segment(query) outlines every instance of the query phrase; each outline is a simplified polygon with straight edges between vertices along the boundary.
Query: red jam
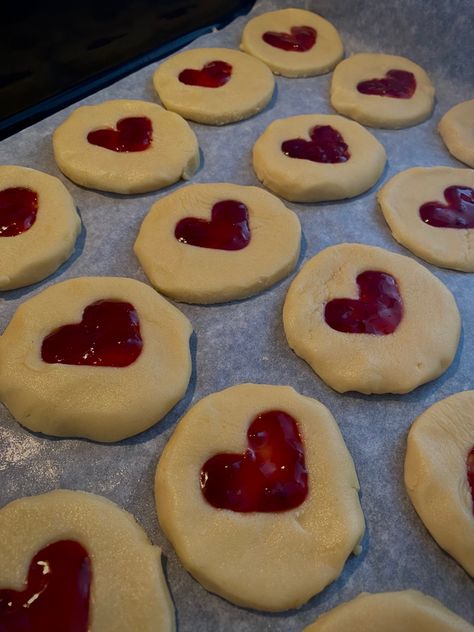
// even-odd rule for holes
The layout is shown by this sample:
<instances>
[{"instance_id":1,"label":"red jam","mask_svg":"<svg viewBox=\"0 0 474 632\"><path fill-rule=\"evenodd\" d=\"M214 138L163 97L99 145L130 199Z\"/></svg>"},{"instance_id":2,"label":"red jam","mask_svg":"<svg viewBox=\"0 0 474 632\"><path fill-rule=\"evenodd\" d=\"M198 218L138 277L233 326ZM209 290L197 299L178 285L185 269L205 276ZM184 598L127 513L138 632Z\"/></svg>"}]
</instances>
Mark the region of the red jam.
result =
<instances>
[{"instance_id":1,"label":"red jam","mask_svg":"<svg viewBox=\"0 0 474 632\"><path fill-rule=\"evenodd\" d=\"M375 78L358 83L357 89L360 93L369 95L384 96L395 98L408 99L412 97L415 92L417 86L415 77L413 73L407 71L394 69L388 71L385 77L380 79Z\"/></svg>"},{"instance_id":2,"label":"red jam","mask_svg":"<svg viewBox=\"0 0 474 632\"><path fill-rule=\"evenodd\" d=\"M248 220L248 210L245 204L232 200L224 200L215 204L212 208L210 222L204 219L189 217L183 219L178 222L175 229L175 236L177 240L183 243L200 247L227 250L240 250L246 247L250 240L250 230Z\"/></svg>"},{"instance_id":3,"label":"red jam","mask_svg":"<svg viewBox=\"0 0 474 632\"><path fill-rule=\"evenodd\" d=\"M467 458L467 477L472 499L473 507L473 515L474 513L474 446L473 446Z\"/></svg>"},{"instance_id":4,"label":"red jam","mask_svg":"<svg viewBox=\"0 0 474 632\"><path fill-rule=\"evenodd\" d=\"M121 153L126 152L137 152L146 150L151 145L153 132L152 123L148 117L128 117L119 120L116 125L116 129L110 128L99 129L88 133L87 137L88 143Z\"/></svg>"},{"instance_id":5,"label":"red jam","mask_svg":"<svg viewBox=\"0 0 474 632\"><path fill-rule=\"evenodd\" d=\"M137 313L132 305L126 302L101 300L85 307L81 323L65 325L54 331L43 340L41 354L44 362L78 365L118 367L126 367L133 363L141 353L143 343L140 333L140 325Z\"/></svg>"},{"instance_id":6,"label":"red jam","mask_svg":"<svg viewBox=\"0 0 474 632\"><path fill-rule=\"evenodd\" d=\"M286 51L305 52L311 49L316 44L317 32L314 28L307 26L296 26L291 28L289 33L285 32L274 32L270 31L266 32L262 35L262 39L268 44L272 46Z\"/></svg>"},{"instance_id":7,"label":"red jam","mask_svg":"<svg viewBox=\"0 0 474 632\"><path fill-rule=\"evenodd\" d=\"M444 194L447 204L436 201L427 202L420 207L419 212L422 221L432 226L436 227L466 229L474 228L474 189L466 186L458 186L449 186L444 190Z\"/></svg>"},{"instance_id":8,"label":"red jam","mask_svg":"<svg viewBox=\"0 0 474 632\"><path fill-rule=\"evenodd\" d=\"M31 561L24 590L0 589L0 632L89 632L89 606L90 588L92 580L91 562L87 552L77 541L63 540L49 545L38 552Z\"/></svg>"},{"instance_id":9,"label":"red jam","mask_svg":"<svg viewBox=\"0 0 474 632\"><path fill-rule=\"evenodd\" d=\"M216 60L205 64L201 70L191 69L186 69L181 72L178 77L179 81L187 85L197 86L209 88L217 88L223 86L230 80L232 73L232 66L226 62Z\"/></svg>"},{"instance_id":10,"label":"red jam","mask_svg":"<svg viewBox=\"0 0 474 632\"><path fill-rule=\"evenodd\" d=\"M247 430L248 448L243 454L220 453L210 458L202 467L200 481L202 492L208 503L217 508L228 509L237 512L275 512L286 511L297 507L303 503L308 493L308 485L303 446L296 420L290 415L277 409L259 414L252 422Z\"/></svg>"},{"instance_id":11,"label":"red jam","mask_svg":"<svg viewBox=\"0 0 474 632\"><path fill-rule=\"evenodd\" d=\"M13 187L0 191L0 237L8 237L20 235L30 229L35 222L38 209L38 197L37 193L27 188L19 187Z\"/></svg>"},{"instance_id":12,"label":"red jam","mask_svg":"<svg viewBox=\"0 0 474 632\"><path fill-rule=\"evenodd\" d=\"M310 141L300 138L284 141L281 146L281 149L284 154L292 158L304 159L322 163L342 163L347 161L350 157L348 146L339 132L330 126L326 125L322 126L316 126L310 130Z\"/></svg>"},{"instance_id":13,"label":"red jam","mask_svg":"<svg viewBox=\"0 0 474 632\"><path fill-rule=\"evenodd\" d=\"M352 333L361 333L379 335L386 335L394 332L402 319L403 313L403 305L396 279L389 274L376 271L367 271L358 275L356 280L359 287L359 299L348 299L344 298L332 300L325 305L325 320L331 328L341 332Z\"/></svg>"}]
</instances>

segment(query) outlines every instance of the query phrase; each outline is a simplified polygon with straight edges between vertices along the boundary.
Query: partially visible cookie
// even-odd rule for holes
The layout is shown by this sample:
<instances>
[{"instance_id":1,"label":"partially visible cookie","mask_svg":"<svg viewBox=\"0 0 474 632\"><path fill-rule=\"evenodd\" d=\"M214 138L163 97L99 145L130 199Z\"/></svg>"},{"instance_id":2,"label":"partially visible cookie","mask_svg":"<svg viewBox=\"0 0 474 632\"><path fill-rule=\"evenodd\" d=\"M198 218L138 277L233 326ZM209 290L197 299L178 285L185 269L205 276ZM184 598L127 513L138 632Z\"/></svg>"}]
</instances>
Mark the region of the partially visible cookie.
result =
<instances>
[{"instance_id":1,"label":"partially visible cookie","mask_svg":"<svg viewBox=\"0 0 474 632\"><path fill-rule=\"evenodd\" d=\"M139 193L157 190L174 183L182 178L189 179L199 167L199 149L196 137L186 121L176 114L167 111L157 104L136 100L110 100L97 105L82 106L73 111L69 116L53 133L53 147L55 159L62 172L77 184L95 189L126 194Z\"/></svg>"},{"instance_id":2,"label":"partially visible cookie","mask_svg":"<svg viewBox=\"0 0 474 632\"><path fill-rule=\"evenodd\" d=\"M384 128L402 128L416 125L429 117L433 108L435 91L429 76L422 68L407 58L392 55L369 53L360 53L343 60L334 71L331 84L331 103L336 111L365 125Z\"/></svg>"},{"instance_id":3,"label":"partially visible cookie","mask_svg":"<svg viewBox=\"0 0 474 632\"><path fill-rule=\"evenodd\" d=\"M472 99L458 104L450 109L441 119L438 126L438 130L446 146L451 154L457 159L474 168L474 99Z\"/></svg>"},{"instance_id":4,"label":"partially visible cookie","mask_svg":"<svg viewBox=\"0 0 474 632\"><path fill-rule=\"evenodd\" d=\"M268 65L275 74L290 77L301 77L319 75L330 71L343 56L344 52L341 38L333 25L322 17L313 12L295 8L290 8L268 12L253 18L246 24L242 34L241 49L260 59Z\"/></svg>"}]
</instances>

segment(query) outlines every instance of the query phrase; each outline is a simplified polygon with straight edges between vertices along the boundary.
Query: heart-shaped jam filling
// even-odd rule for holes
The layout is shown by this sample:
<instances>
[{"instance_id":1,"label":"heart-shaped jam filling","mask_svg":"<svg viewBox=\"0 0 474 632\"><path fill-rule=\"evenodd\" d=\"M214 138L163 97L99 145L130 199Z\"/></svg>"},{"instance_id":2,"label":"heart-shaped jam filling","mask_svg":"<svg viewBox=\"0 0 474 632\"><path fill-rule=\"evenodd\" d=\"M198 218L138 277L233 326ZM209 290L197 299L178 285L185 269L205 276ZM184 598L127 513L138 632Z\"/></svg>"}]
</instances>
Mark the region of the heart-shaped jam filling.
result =
<instances>
[{"instance_id":1,"label":"heart-shaped jam filling","mask_svg":"<svg viewBox=\"0 0 474 632\"><path fill-rule=\"evenodd\" d=\"M27 188L19 187L13 187L0 191L0 237L7 237L16 236L29 230L36 220L38 208L38 197L37 193Z\"/></svg>"},{"instance_id":2,"label":"heart-shaped jam filling","mask_svg":"<svg viewBox=\"0 0 474 632\"><path fill-rule=\"evenodd\" d=\"M303 159L321 163L343 163L350 159L350 154L348 147L340 133L329 125L316 126L310 130L310 141L300 138L284 141L281 145L281 149L284 154L292 158Z\"/></svg>"},{"instance_id":3,"label":"heart-shaped jam filling","mask_svg":"<svg viewBox=\"0 0 474 632\"><path fill-rule=\"evenodd\" d=\"M126 367L133 363L138 357L142 351L143 343L140 333L140 325L138 315L132 304L126 302L101 300L85 307L81 323L65 325L54 331L43 340L41 351L43 361L49 363L111 367Z\"/></svg>"},{"instance_id":4,"label":"heart-shaped jam filling","mask_svg":"<svg viewBox=\"0 0 474 632\"><path fill-rule=\"evenodd\" d=\"M436 201L427 202L420 207L419 212L422 221L432 226L436 227L466 229L474 228L474 189L464 186L449 186L444 190L444 194L447 204Z\"/></svg>"},{"instance_id":5,"label":"heart-shaped jam filling","mask_svg":"<svg viewBox=\"0 0 474 632\"><path fill-rule=\"evenodd\" d=\"M201 490L207 501L216 508L227 509L237 512L277 512L289 510L301 505L306 498L308 490L308 484L303 445L295 419L287 413L277 410L260 413L252 422L247 430L248 448L243 454L220 453L210 458L201 469Z\"/></svg>"},{"instance_id":6,"label":"heart-shaped jam filling","mask_svg":"<svg viewBox=\"0 0 474 632\"><path fill-rule=\"evenodd\" d=\"M384 96L395 98L408 99L412 97L415 92L417 86L414 74L408 71L393 69L387 72L385 77L381 78L375 78L358 83L357 89L360 93L369 95Z\"/></svg>"},{"instance_id":7,"label":"heart-shaped jam filling","mask_svg":"<svg viewBox=\"0 0 474 632\"><path fill-rule=\"evenodd\" d=\"M210 222L204 219L189 217L183 219L178 222L175 229L175 237L180 242L200 247L227 250L239 250L245 248L250 240L250 230L248 220L248 210L245 204L232 200L224 200L215 204L212 208Z\"/></svg>"},{"instance_id":8,"label":"heart-shaped jam filling","mask_svg":"<svg viewBox=\"0 0 474 632\"><path fill-rule=\"evenodd\" d=\"M262 39L268 44L272 46L286 51L305 52L311 49L316 44L317 32L314 28L307 26L295 26L290 28L290 32L279 32L267 31L262 35Z\"/></svg>"},{"instance_id":9,"label":"heart-shaped jam filling","mask_svg":"<svg viewBox=\"0 0 474 632\"><path fill-rule=\"evenodd\" d=\"M69 540L62 540L49 545L38 552L31 561L24 590L0 589L0 632L89 632L89 601L92 576L90 558L84 548L77 542Z\"/></svg>"},{"instance_id":10,"label":"heart-shaped jam filling","mask_svg":"<svg viewBox=\"0 0 474 632\"><path fill-rule=\"evenodd\" d=\"M332 300L325 305L325 320L331 328L341 332L350 333L360 333L380 335L386 335L394 332L402 319L403 313L403 305L396 279L389 274L377 271L365 271L357 276L356 282L359 287L359 299L340 298Z\"/></svg>"},{"instance_id":11,"label":"heart-shaped jam filling","mask_svg":"<svg viewBox=\"0 0 474 632\"><path fill-rule=\"evenodd\" d=\"M473 515L474 513L474 445L468 455L467 462L467 476L468 482L470 489L473 506Z\"/></svg>"},{"instance_id":12,"label":"heart-shaped jam filling","mask_svg":"<svg viewBox=\"0 0 474 632\"><path fill-rule=\"evenodd\" d=\"M197 86L211 88L217 88L223 86L230 80L232 73L232 65L226 62L217 60L205 64L201 70L195 69L186 69L181 72L178 77L179 81L187 85Z\"/></svg>"},{"instance_id":13,"label":"heart-shaped jam filling","mask_svg":"<svg viewBox=\"0 0 474 632\"><path fill-rule=\"evenodd\" d=\"M146 150L152 143L153 130L151 120L147 117L126 117L118 121L116 125L116 129L111 128L107 128L95 130L88 133L87 137L88 143L121 153L128 152L137 152Z\"/></svg>"}]
</instances>

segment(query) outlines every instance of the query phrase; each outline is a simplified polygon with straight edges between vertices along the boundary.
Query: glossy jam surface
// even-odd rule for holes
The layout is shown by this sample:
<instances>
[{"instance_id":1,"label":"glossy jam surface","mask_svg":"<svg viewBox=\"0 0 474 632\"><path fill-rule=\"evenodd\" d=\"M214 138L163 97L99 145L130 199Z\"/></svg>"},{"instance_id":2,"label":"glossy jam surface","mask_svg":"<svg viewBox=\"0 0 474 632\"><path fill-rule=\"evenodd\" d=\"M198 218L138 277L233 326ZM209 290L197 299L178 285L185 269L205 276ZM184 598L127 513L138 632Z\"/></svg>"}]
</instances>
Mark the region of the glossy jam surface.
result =
<instances>
[{"instance_id":1,"label":"glossy jam surface","mask_svg":"<svg viewBox=\"0 0 474 632\"><path fill-rule=\"evenodd\" d=\"M444 195L447 205L437 201L427 202L420 207L419 212L422 221L434 227L466 229L474 228L474 189L458 185L449 187L444 190Z\"/></svg>"},{"instance_id":2,"label":"glossy jam surface","mask_svg":"<svg viewBox=\"0 0 474 632\"><path fill-rule=\"evenodd\" d=\"M27 188L19 187L12 187L0 191L0 237L8 237L20 235L30 229L35 222L38 209L38 197L37 193Z\"/></svg>"},{"instance_id":3,"label":"glossy jam surface","mask_svg":"<svg viewBox=\"0 0 474 632\"><path fill-rule=\"evenodd\" d=\"M126 367L133 363L141 353L143 343L140 333L140 325L137 313L131 303L104 300L93 303L85 308L81 323L66 325L54 331L43 340L41 354L44 362L78 365L118 367Z\"/></svg>"},{"instance_id":4,"label":"glossy jam surface","mask_svg":"<svg viewBox=\"0 0 474 632\"><path fill-rule=\"evenodd\" d=\"M212 208L210 221L200 218L186 217L178 222L175 229L175 237L180 242L200 247L227 250L240 250L246 247L250 240L250 231L248 217L248 210L245 204L232 200L224 200L215 204Z\"/></svg>"},{"instance_id":5,"label":"glossy jam surface","mask_svg":"<svg viewBox=\"0 0 474 632\"><path fill-rule=\"evenodd\" d=\"M338 298L327 303L325 307L325 320L330 327L340 332L385 335L393 333L401 321L403 314L403 305L396 279L389 274L377 271L365 271L357 276L356 282L359 288L359 299Z\"/></svg>"},{"instance_id":6,"label":"glossy jam surface","mask_svg":"<svg viewBox=\"0 0 474 632\"><path fill-rule=\"evenodd\" d=\"M307 26L295 26L290 28L290 32L277 32L267 31L262 35L262 39L268 44L272 46L286 51L305 52L311 49L315 45L317 37L317 33L314 28Z\"/></svg>"},{"instance_id":7,"label":"glossy jam surface","mask_svg":"<svg viewBox=\"0 0 474 632\"><path fill-rule=\"evenodd\" d=\"M306 498L308 490L308 484L303 445L295 419L287 413L277 410L272 410L258 415L251 423L247 432L248 447L244 454L236 454L224 453L213 456L201 468L201 490L207 501L216 508L227 509L237 512L277 512L289 510L301 505Z\"/></svg>"},{"instance_id":8,"label":"glossy jam surface","mask_svg":"<svg viewBox=\"0 0 474 632\"><path fill-rule=\"evenodd\" d=\"M468 455L467 462L467 476L468 482L470 489L472 501L473 515L474 513L474 445Z\"/></svg>"},{"instance_id":9,"label":"glossy jam surface","mask_svg":"<svg viewBox=\"0 0 474 632\"><path fill-rule=\"evenodd\" d=\"M92 577L91 562L87 552L77 541L63 540L49 545L38 552L32 560L30 564L24 590L0 589L0 632L89 632L89 600Z\"/></svg>"},{"instance_id":10,"label":"glossy jam surface","mask_svg":"<svg viewBox=\"0 0 474 632\"><path fill-rule=\"evenodd\" d=\"M223 86L230 80L232 73L232 65L226 62L217 60L205 64L201 70L195 69L186 69L181 72L178 77L179 81L187 85L197 86L209 88L217 88Z\"/></svg>"},{"instance_id":11,"label":"glossy jam surface","mask_svg":"<svg viewBox=\"0 0 474 632\"><path fill-rule=\"evenodd\" d=\"M151 120L147 117L128 117L119 120L116 125L116 129L112 128L107 128L95 130L88 133L87 137L88 143L121 153L128 152L137 152L146 150L152 144L153 129Z\"/></svg>"},{"instance_id":12,"label":"glossy jam surface","mask_svg":"<svg viewBox=\"0 0 474 632\"><path fill-rule=\"evenodd\" d=\"M395 98L408 99L412 97L416 89L416 80L414 74L410 72L402 70L392 69L387 72L385 77L379 79L375 78L358 83L357 89L360 93L369 95L384 96Z\"/></svg>"},{"instance_id":13,"label":"glossy jam surface","mask_svg":"<svg viewBox=\"0 0 474 632\"><path fill-rule=\"evenodd\" d=\"M316 126L310 130L310 141L300 138L284 141L281 146L281 149L284 154L292 158L303 159L321 163L342 163L347 161L350 157L348 146L339 132L330 126Z\"/></svg>"}]
</instances>

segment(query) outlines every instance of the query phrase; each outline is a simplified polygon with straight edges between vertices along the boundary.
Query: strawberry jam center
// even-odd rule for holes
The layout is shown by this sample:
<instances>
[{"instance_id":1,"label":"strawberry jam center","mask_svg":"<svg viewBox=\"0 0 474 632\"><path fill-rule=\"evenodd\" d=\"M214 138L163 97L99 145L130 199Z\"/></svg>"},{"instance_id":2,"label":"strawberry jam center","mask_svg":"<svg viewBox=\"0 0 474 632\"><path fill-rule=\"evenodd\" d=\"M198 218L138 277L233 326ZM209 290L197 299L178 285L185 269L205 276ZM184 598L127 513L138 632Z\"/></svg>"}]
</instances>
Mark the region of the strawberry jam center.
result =
<instances>
[{"instance_id":1,"label":"strawberry jam center","mask_svg":"<svg viewBox=\"0 0 474 632\"><path fill-rule=\"evenodd\" d=\"M35 222L38 209L38 197L37 193L27 188L19 187L12 187L0 191L0 237L8 237L20 235L30 229Z\"/></svg>"},{"instance_id":2,"label":"strawberry jam center","mask_svg":"<svg viewBox=\"0 0 474 632\"><path fill-rule=\"evenodd\" d=\"M402 70L392 69L387 72L385 77L380 79L375 78L358 83L357 89L360 93L368 95L385 96L395 98L407 99L412 97L415 92L417 84L414 74L410 72Z\"/></svg>"},{"instance_id":3,"label":"strawberry jam center","mask_svg":"<svg viewBox=\"0 0 474 632\"><path fill-rule=\"evenodd\" d=\"M281 149L284 154L292 158L303 159L321 163L342 163L347 161L350 157L348 147L340 133L329 125L316 126L310 130L310 141L300 138L284 141L281 145Z\"/></svg>"},{"instance_id":4,"label":"strawberry jam center","mask_svg":"<svg viewBox=\"0 0 474 632\"><path fill-rule=\"evenodd\" d=\"M148 117L126 117L118 121L116 125L116 129L110 128L105 128L92 131L88 133L87 139L90 144L102 147L119 153L144 151L151 145L153 133L152 122Z\"/></svg>"},{"instance_id":5,"label":"strawberry jam center","mask_svg":"<svg viewBox=\"0 0 474 632\"><path fill-rule=\"evenodd\" d=\"M205 64L201 70L193 69L186 69L181 72L178 77L179 81L187 85L197 86L209 88L217 88L223 86L230 80L232 73L232 65L226 62L217 60Z\"/></svg>"},{"instance_id":6,"label":"strawberry jam center","mask_svg":"<svg viewBox=\"0 0 474 632\"><path fill-rule=\"evenodd\" d=\"M289 33L285 32L278 32L268 31L262 34L262 38L266 43L272 46L286 51L305 52L311 49L316 44L317 33L314 28L307 26L295 26L291 28Z\"/></svg>"},{"instance_id":7,"label":"strawberry jam center","mask_svg":"<svg viewBox=\"0 0 474 632\"><path fill-rule=\"evenodd\" d=\"M427 202L420 207L419 212L422 221L434 227L466 229L474 228L474 189L464 186L457 185L448 187L444 190L444 194L447 204L436 201Z\"/></svg>"},{"instance_id":8,"label":"strawberry jam center","mask_svg":"<svg viewBox=\"0 0 474 632\"><path fill-rule=\"evenodd\" d=\"M292 416L279 410L272 410L258 415L251 423L247 431L248 449L242 454L223 453L214 455L202 466L200 479L202 492L208 503L217 508L231 510L237 512L277 512L290 510L302 504L306 498L308 491L308 479L302 442L296 421Z\"/></svg>"},{"instance_id":9,"label":"strawberry jam center","mask_svg":"<svg viewBox=\"0 0 474 632\"><path fill-rule=\"evenodd\" d=\"M472 501L473 513L474 515L474 446L473 446L468 456L467 461L467 476L468 482L470 489Z\"/></svg>"}]
</instances>

